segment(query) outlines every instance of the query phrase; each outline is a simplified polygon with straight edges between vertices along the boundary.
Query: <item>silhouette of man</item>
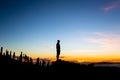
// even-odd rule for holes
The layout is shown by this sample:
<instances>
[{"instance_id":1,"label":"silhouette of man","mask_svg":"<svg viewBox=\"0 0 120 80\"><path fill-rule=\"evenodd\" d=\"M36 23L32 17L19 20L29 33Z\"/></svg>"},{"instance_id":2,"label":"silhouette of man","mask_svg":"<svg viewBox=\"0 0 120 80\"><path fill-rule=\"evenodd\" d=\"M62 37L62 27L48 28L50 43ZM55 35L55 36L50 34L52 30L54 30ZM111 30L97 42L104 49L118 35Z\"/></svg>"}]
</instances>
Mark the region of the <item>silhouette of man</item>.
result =
<instances>
[{"instance_id":1,"label":"silhouette of man","mask_svg":"<svg viewBox=\"0 0 120 80\"><path fill-rule=\"evenodd\" d=\"M56 54L57 62L59 60L60 50L60 40L57 40L56 46L57 56Z\"/></svg>"}]
</instances>

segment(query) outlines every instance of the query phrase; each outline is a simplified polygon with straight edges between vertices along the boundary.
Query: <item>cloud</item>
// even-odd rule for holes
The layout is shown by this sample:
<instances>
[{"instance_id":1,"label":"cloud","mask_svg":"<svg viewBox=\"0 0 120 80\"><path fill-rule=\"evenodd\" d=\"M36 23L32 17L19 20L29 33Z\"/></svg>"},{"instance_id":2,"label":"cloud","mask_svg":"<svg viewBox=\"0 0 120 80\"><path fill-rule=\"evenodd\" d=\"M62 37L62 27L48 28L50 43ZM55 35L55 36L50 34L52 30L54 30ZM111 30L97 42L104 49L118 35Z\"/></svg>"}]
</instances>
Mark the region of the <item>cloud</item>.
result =
<instances>
[{"instance_id":1,"label":"cloud","mask_svg":"<svg viewBox=\"0 0 120 80\"><path fill-rule=\"evenodd\" d=\"M118 34L107 34L100 32L92 32L93 35L101 36L97 38L95 37L86 38L87 41L90 42L98 44L99 46L105 48L110 49L114 49L115 50L119 48L120 46L120 35Z\"/></svg>"},{"instance_id":2,"label":"cloud","mask_svg":"<svg viewBox=\"0 0 120 80\"><path fill-rule=\"evenodd\" d=\"M107 35L102 32L93 32L91 33L97 35L102 36L104 36Z\"/></svg>"},{"instance_id":3,"label":"cloud","mask_svg":"<svg viewBox=\"0 0 120 80\"><path fill-rule=\"evenodd\" d=\"M113 48L113 47L118 47L120 45L120 43L118 43L120 41L116 39L112 39L112 38L90 38L90 39L88 39L90 42L97 43L97 44L100 44L102 47L109 47L110 48L110 47ZM119 44L119 45L118 45Z\"/></svg>"},{"instance_id":4,"label":"cloud","mask_svg":"<svg viewBox=\"0 0 120 80\"><path fill-rule=\"evenodd\" d=\"M108 5L102 8L103 11L108 12L109 11L117 8L120 7L120 0L119 0L115 2L110 4L111 5Z\"/></svg>"},{"instance_id":5,"label":"cloud","mask_svg":"<svg viewBox=\"0 0 120 80\"><path fill-rule=\"evenodd\" d=\"M111 37L112 38L116 38L120 37L120 33L119 35L116 31L117 34L115 34L109 33L109 34L102 32L91 32L92 35L96 35L96 36L109 38Z\"/></svg>"},{"instance_id":6,"label":"cloud","mask_svg":"<svg viewBox=\"0 0 120 80\"><path fill-rule=\"evenodd\" d=\"M60 58L68 58L65 56L60 56Z\"/></svg>"}]
</instances>

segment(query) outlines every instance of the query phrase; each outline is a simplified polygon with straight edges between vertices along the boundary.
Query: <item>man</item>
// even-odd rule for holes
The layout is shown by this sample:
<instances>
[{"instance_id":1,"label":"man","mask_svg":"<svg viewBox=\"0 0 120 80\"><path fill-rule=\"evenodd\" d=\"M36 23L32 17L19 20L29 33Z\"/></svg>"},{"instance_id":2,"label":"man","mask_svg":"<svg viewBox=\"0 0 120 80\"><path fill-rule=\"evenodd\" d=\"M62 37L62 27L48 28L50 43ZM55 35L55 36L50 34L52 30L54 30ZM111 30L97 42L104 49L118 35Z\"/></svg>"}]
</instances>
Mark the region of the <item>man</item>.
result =
<instances>
[{"instance_id":1,"label":"man","mask_svg":"<svg viewBox=\"0 0 120 80\"><path fill-rule=\"evenodd\" d=\"M60 50L60 40L57 40L56 46L57 56L56 54L57 62L59 60Z\"/></svg>"}]
</instances>

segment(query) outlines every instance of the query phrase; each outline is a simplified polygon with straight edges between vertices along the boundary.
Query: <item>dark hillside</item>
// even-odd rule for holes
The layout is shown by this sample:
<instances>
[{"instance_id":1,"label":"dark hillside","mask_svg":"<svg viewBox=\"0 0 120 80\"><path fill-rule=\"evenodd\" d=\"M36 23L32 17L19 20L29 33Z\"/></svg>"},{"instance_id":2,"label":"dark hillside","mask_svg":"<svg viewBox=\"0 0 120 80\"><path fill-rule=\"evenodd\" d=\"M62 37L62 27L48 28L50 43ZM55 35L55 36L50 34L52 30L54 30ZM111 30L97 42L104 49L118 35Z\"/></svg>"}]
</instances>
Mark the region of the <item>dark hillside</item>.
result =
<instances>
[{"instance_id":1,"label":"dark hillside","mask_svg":"<svg viewBox=\"0 0 120 80\"><path fill-rule=\"evenodd\" d=\"M49 65L43 66L41 65L31 64L27 62L21 62L18 60L13 59L6 56L1 55L0 58L0 72L1 72L3 76L7 76L12 74L13 75L17 76L24 75L19 78L26 78L24 77L31 78L29 77L40 78L44 78L44 79L48 78L48 75L50 79L56 79L57 76L60 79L68 78L72 79L70 78L81 79L89 79L87 78L92 79L120 79L119 74L120 76L120 68L114 67L93 67L94 64L89 64L88 66L86 65L70 62L62 60L56 61L57 62L52 62L52 64L48 66Z\"/></svg>"}]
</instances>

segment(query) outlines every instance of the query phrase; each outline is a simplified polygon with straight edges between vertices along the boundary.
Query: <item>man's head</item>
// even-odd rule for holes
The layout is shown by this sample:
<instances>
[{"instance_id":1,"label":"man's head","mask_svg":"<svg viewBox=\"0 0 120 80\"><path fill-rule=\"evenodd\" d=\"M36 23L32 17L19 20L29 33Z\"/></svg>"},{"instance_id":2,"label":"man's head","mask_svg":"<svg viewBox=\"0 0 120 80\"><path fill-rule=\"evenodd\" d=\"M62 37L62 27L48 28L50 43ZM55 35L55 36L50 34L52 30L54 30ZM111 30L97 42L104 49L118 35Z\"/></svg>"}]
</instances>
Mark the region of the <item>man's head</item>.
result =
<instances>
[{"instance_id":1,"label":"man's head","mask_svg":"<svg viewBox=\"0 0 120 80\"><path fill-rule=\"evenodd\" d=\"M60 43L60 40L57 40L58 43Z\"/></svg>"}]
</instances>

